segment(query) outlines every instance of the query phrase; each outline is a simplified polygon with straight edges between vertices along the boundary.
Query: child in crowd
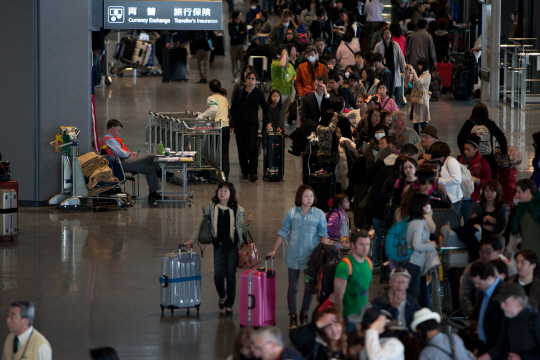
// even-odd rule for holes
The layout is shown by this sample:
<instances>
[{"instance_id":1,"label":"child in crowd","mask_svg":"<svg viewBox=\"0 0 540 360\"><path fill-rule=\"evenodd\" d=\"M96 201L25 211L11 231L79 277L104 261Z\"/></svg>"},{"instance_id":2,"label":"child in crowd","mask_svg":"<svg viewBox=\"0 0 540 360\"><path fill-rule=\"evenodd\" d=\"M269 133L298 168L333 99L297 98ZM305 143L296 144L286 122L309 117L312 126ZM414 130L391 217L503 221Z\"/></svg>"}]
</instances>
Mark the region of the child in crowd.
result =
<instances>
[{"instance_id":1,"label":"child in crowd","mask_svg":"<svg viewBox=\"0 0 540 360\"><path fill-rule=\"evenodd\" d=\"M272 131L281 132L284 127L284 112L282 112L283 103L280 91L274 88L269 95L267 102L269 110L270 116L270 122L262 126L268 131Z\"/></svg>"},{"instance_id":2,"label":"child in crowd","mask_svg":"<svg viewBox=\"0 0 540 360\"><path fill-rule=\"evenodd\" d=\"M337 241L341 238L349 235L349 220L348 216L346 212L350 207L350 203L349 198L345 193L341 193L334 196L334 197L330 202L330 211L326 214L328 235L331 240Z\"/></svg>"},{"instance_id":3,"label":"child in crowd","mask_svg":"<svg viewBox=\"0 0 540 360\"><path fill-rule=\"evenodd\" d=\"M389 136L385 136L379 140L379 151L380 151L384 149L389 145L390 141L390 137Z\"/></svg>"}]
</instances>

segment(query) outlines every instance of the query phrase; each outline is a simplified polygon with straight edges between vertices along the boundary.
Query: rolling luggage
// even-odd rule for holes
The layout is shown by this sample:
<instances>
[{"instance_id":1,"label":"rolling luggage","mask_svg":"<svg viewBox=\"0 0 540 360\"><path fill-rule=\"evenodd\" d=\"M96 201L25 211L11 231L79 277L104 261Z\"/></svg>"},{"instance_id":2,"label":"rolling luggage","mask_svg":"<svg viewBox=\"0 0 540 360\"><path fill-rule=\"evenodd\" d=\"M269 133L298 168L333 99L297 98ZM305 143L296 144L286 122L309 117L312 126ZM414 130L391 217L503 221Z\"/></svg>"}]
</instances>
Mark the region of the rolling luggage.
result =
<instances>
[{"instance_id":1,"label":"rolling luggage","mask_svg":"<svg viewBox=\"0 0 540 360\"><path fill-rule=\"evenodd\" d=\"M19 198L18 194L19 190L19 186L18 181L14 180L9 180L11 181L0 181L0 189L10 189L15 190L17 197L17 202L16 206L18 209L18 198ZM1 168L0 170L1 172Z\"/></svg>"},{"instance_id":2,"label":"rolling luggage","mask_svg":"<svg viewBox=\"0 0 540 360\"><path fill-rule=\"evenodd\" d=\"M317 201L316 207L320 209L325 212L329 211L328 203L331 198L332 200L336 193L336 178L335 174L321 173L314 173L306 176L304 180L304 184L311 186L314 190Z\"/></svg>"},{"instance_id":3,"label":"rolling luggage","mask_svg":"<svg viewBox=\"0 0 540 360\"><path fill-rule=\"evenodd\" d=\"M437 69L439 73L439 75L441 79L442 88L451 88L452 86L453 68L453 64L451 63L437 63Z\"/></svg>"},{"instance_id":4,"label":"rolling luggage","mask_svg":"<svg viewBox=\"0 0 540 360\"><path fill-rule=\"evenodd\" d=\"M239 325L247 327L254 328L258 327L275 326L277 315L276 277L272 258L272 269L267 266L269 257L265 257L265 269L249 269L242 272L241 277L240 302L239 305Z\"/></svg>"},{"instance_id":5,"label":"rolling luggage","mask_svg":"<svg viewBox=\"0 0 540 360\"><path fill-rule=\"evenodd\" d=\"M132 62L144 66L146 66L148 62L151 53L151 49L152 49L151 43L142 41L137 41L136 46L133 57L132 58Z\"/></svg>"},{"instance_id":6,"label":"rolling luggage","mask_svg":"<svg viewBox=\"0 0 540 360\"><path fill-rule=\"evenodd\" d=\"M477 77L478 65L475 60L470 60L465 62L458 68L457 68L453 78L452 89L453 96L457 100L468 100L472 99L473 92L473 88L475 84Z\"/></svg>"},{"instance_id":7,"label":"rolling luggage","mask_svg":"<svg viewBox=\"0 0 540 360\"><path fill-rule=\"evenodd\" d=\"M283 181L284 169L284 137L282 133L274 132L264 132L263 135L263 181Z\"/></svg>"},{"instance_id":8,"label":"rolling luggage","mask_svg":"<svg viewBox=\"0 0 540 360\"><path fill-rule=\"evenodd\" d=\"M136 50L137 44L137 40L133 38L129 37L125 37L120 40L121 45L117 54L118 58L118 60L123 59L129 62L132 62Z\"/></svg>"},{"instance_id":9,"label":"rolling luggage","mask_svg":"<svg viewBox=\"0 0 540 360\"><path fill-rule=\"evenodd\" d=\"M162 66L163 74L163 81L181 81L187 79L187 70L186 66L187 62L187 50L182 47L179 47L171 49L163 48L163 62Z\"/></svg>"},{"instance_id":10,"label":"rolling luggage","mask_svg":"<svg viewBox=\"0 0 540 360\"><path fill-rule=\"evenodd\" d=\"M0 203L0 213L2 221L1 225L2 227L0 230L0 240L9 240L13 241L17 237L18 231L18 210L17 203L18 205L17 192L12 189L0 189L0 194L1 198Z\"/></svg>"},{"instance_id":11,"label":"rolling luggage","mask_svg":"<svg viewBox=\"0 0 540 360\"><path fill-rule=\"evenodd\" d=\"M198 315L201 302L201 259L199 255L191 250L183 252L181 248L186 245L180 245L178 252L165 255L161 261L161 272L162 276L158 279L161 285L160 298L162 317L165 309L171 309L171 316L173 316L174 309L179 309L186 308L189 315L189 309L195 307Z\"/></svg>"},{"instance_id":12,"label":"rolling luggage","mask_svg":"<svg viewBox=\"0 0 540 360\"><path fill-rule=\"evenodd\" d=\"M450 250L443 252L442 258L443 273L446 277L448 274L448 270L454 268L465 268L469 263L468 250Z\"/></svg>"}]
</instances>

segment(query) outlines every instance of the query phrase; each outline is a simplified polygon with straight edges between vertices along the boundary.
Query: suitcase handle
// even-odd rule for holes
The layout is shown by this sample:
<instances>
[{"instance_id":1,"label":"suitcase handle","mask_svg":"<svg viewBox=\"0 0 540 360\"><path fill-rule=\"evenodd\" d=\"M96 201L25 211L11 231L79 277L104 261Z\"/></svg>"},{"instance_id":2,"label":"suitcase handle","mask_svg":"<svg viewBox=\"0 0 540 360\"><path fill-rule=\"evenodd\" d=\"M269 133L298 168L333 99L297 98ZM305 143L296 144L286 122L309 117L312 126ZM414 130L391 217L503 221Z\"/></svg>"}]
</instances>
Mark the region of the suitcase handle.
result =
<instances>
[{"instance_id":1,"label":"suitcase handle","mask_svg":"<svg viewBox=\"0 0 540 360\"><path fill-rule=\"evenodd\" d=\"M275 276L275 274L273 262L274 259L270 256L266 256L265 259L265 271L267 275L267 278ZM269 273L268 268L268 259L271 259L271 270Z\"/></svg>"},{"instance_id":2,"label":"suitcase handle","mask_svg":"<svg viewBox=\"0 0 540 360\"><path fill-rule=\"evenodd\" d=\"M168 276L164 275L163 274L164 282L163 288L169 287L168 286Z\"/></svg>"},{"instance_id":3,"label":"suitcase handle","mask_svg":"<svg viewBox=\"0 0 540 360\"><path fill-rule=\"evenodd\" d=\"M251 307L248 306L248 310L250 310L254 309L256 305L255 304L256 298L255 296L250 294L249 296L248 294L249 299L250 297L252 301L251 302Z\"/></svg>"},{"instance_id":4,"label":"suitcase handle","mask_svg":"<svg viewBox=\"0 0 540 360\"><path fill-rule=\"evenodd\" d=\"M179 253L178 251L179 255L178 254L179 258L181 255L181 251L182 249L180 248L185 247L187 248L187 245L183 244L179 244ZM191 259L193 256L193 252L192 254L193 249L191 246L190 251L190 255Z\"/></svg>"}]
</instances>

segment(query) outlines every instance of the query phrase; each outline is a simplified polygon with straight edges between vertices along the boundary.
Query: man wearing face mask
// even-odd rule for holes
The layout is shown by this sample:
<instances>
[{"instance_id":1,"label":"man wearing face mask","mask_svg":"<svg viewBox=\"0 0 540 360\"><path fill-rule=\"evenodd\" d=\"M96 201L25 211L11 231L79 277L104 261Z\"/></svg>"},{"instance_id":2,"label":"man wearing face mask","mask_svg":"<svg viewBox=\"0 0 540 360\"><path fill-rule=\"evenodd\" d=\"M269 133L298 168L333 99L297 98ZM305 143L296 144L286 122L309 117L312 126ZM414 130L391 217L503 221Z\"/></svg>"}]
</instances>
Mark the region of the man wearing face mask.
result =
<instances>
[{"instance_id":1,"label":"man wearing face mask","mask_svg":"<svg viewBox=\"0 0 540 360\"><path fill-rule=\"evenodd\" d=\"M256 15L260 12L259 1L257 0L250 0L250 9L246 14L246 23L249 24L255 19Z\"/></svg>"},{"instance_id":2,"label":"man wearing face mask","mask_svg":"<svg viewBox=\"0 0 540 360\"><path fill-rule=\"evenodd\" d=\"M293 40L298 41L298 34L296 25L290 19L290 11L286 9L282 11L280 18L281 22L274 26L270 34L269 39L272 45L276 46L276 47L280 45L284 40L286 36L287 30L293 30Z\"/></svg>"},{"instance_id":3,"label":"man wearing face mask","mask_svg":"<svg viewBox=\"0 0 540 360\"><path fill-rule=\"evenodd\" d=\"M508 226L513 235L521 234L521 249L531 250L540 255L540 243L538 234L540 234L540 192L538 192L533 180L529 179L523 179L516 182L514 201L516 204L516 210L509 220Z\"/></svg>"},{"instance_id":4,"label":"man wearing face mask","mask_svg":"<svg viewBox=\"0 0 540 360\"><path fill-rule=\"evenodd\" d=\"M323 7L321 7L316 10L316 14L317 20L314 20L310 23L309 30L312 35L312 37L316 39L321 38L325 41L328 48L330 49L334 47L334 39L333 26L332 22L328 19L326 9Z\"/></svg>"},{"instance_id":5,"label":"man wearing face mask","mask_svg":"<svg viewBox=\"0 0 540 360\"><path fill-rule=\"evenodd\" d=\"M319 76L323 75L328 79L328 73L325 65L319 62L318 63L317 48L313 45L311 45L306 48L305 55L305 59L307 59L304 63L300 64L297 70L297 74L295 84L296 91L299 96L305 96L305 92L313 92L316 88L315 81Z\"/></svg>"},{"instance_id":6,"label":"man wearing face mask","mask_svg":"<svg viewBox=\"0 0 540 360\"><path fill-rule=\"evenodd\" d=\"M517 24L518 26L517 19L517 11L518 10L514 9L511 16L513 22L508 38L515 38L517 31Z\"/></svg>"}]
</instances>

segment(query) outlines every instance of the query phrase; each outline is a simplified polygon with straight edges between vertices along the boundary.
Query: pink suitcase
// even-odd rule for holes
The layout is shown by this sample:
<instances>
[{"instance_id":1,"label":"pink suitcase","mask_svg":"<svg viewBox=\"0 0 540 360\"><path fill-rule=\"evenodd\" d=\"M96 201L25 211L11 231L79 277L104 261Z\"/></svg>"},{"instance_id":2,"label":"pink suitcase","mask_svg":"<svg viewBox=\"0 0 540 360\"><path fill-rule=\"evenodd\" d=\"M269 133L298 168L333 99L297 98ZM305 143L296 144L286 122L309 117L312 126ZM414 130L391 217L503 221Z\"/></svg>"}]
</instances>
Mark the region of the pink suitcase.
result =
<instances>
[{"instance_id":1,"label":"pink suitcase","mask_svg":"<svg viewBox=\"0 0 540 360\"><path fill-rule=\"evenodd\" d=\"M267 263L269 257L265 257L265 269L249 269L242 272L241 277L240 299L239 308L240 314L239 318L240 326L244 326L254 328L259 327L274 326L276 323L276 314L277 310L276 299L276 278L272 260L272 268L268 268Z\"/></svg>"}]
</instances>

